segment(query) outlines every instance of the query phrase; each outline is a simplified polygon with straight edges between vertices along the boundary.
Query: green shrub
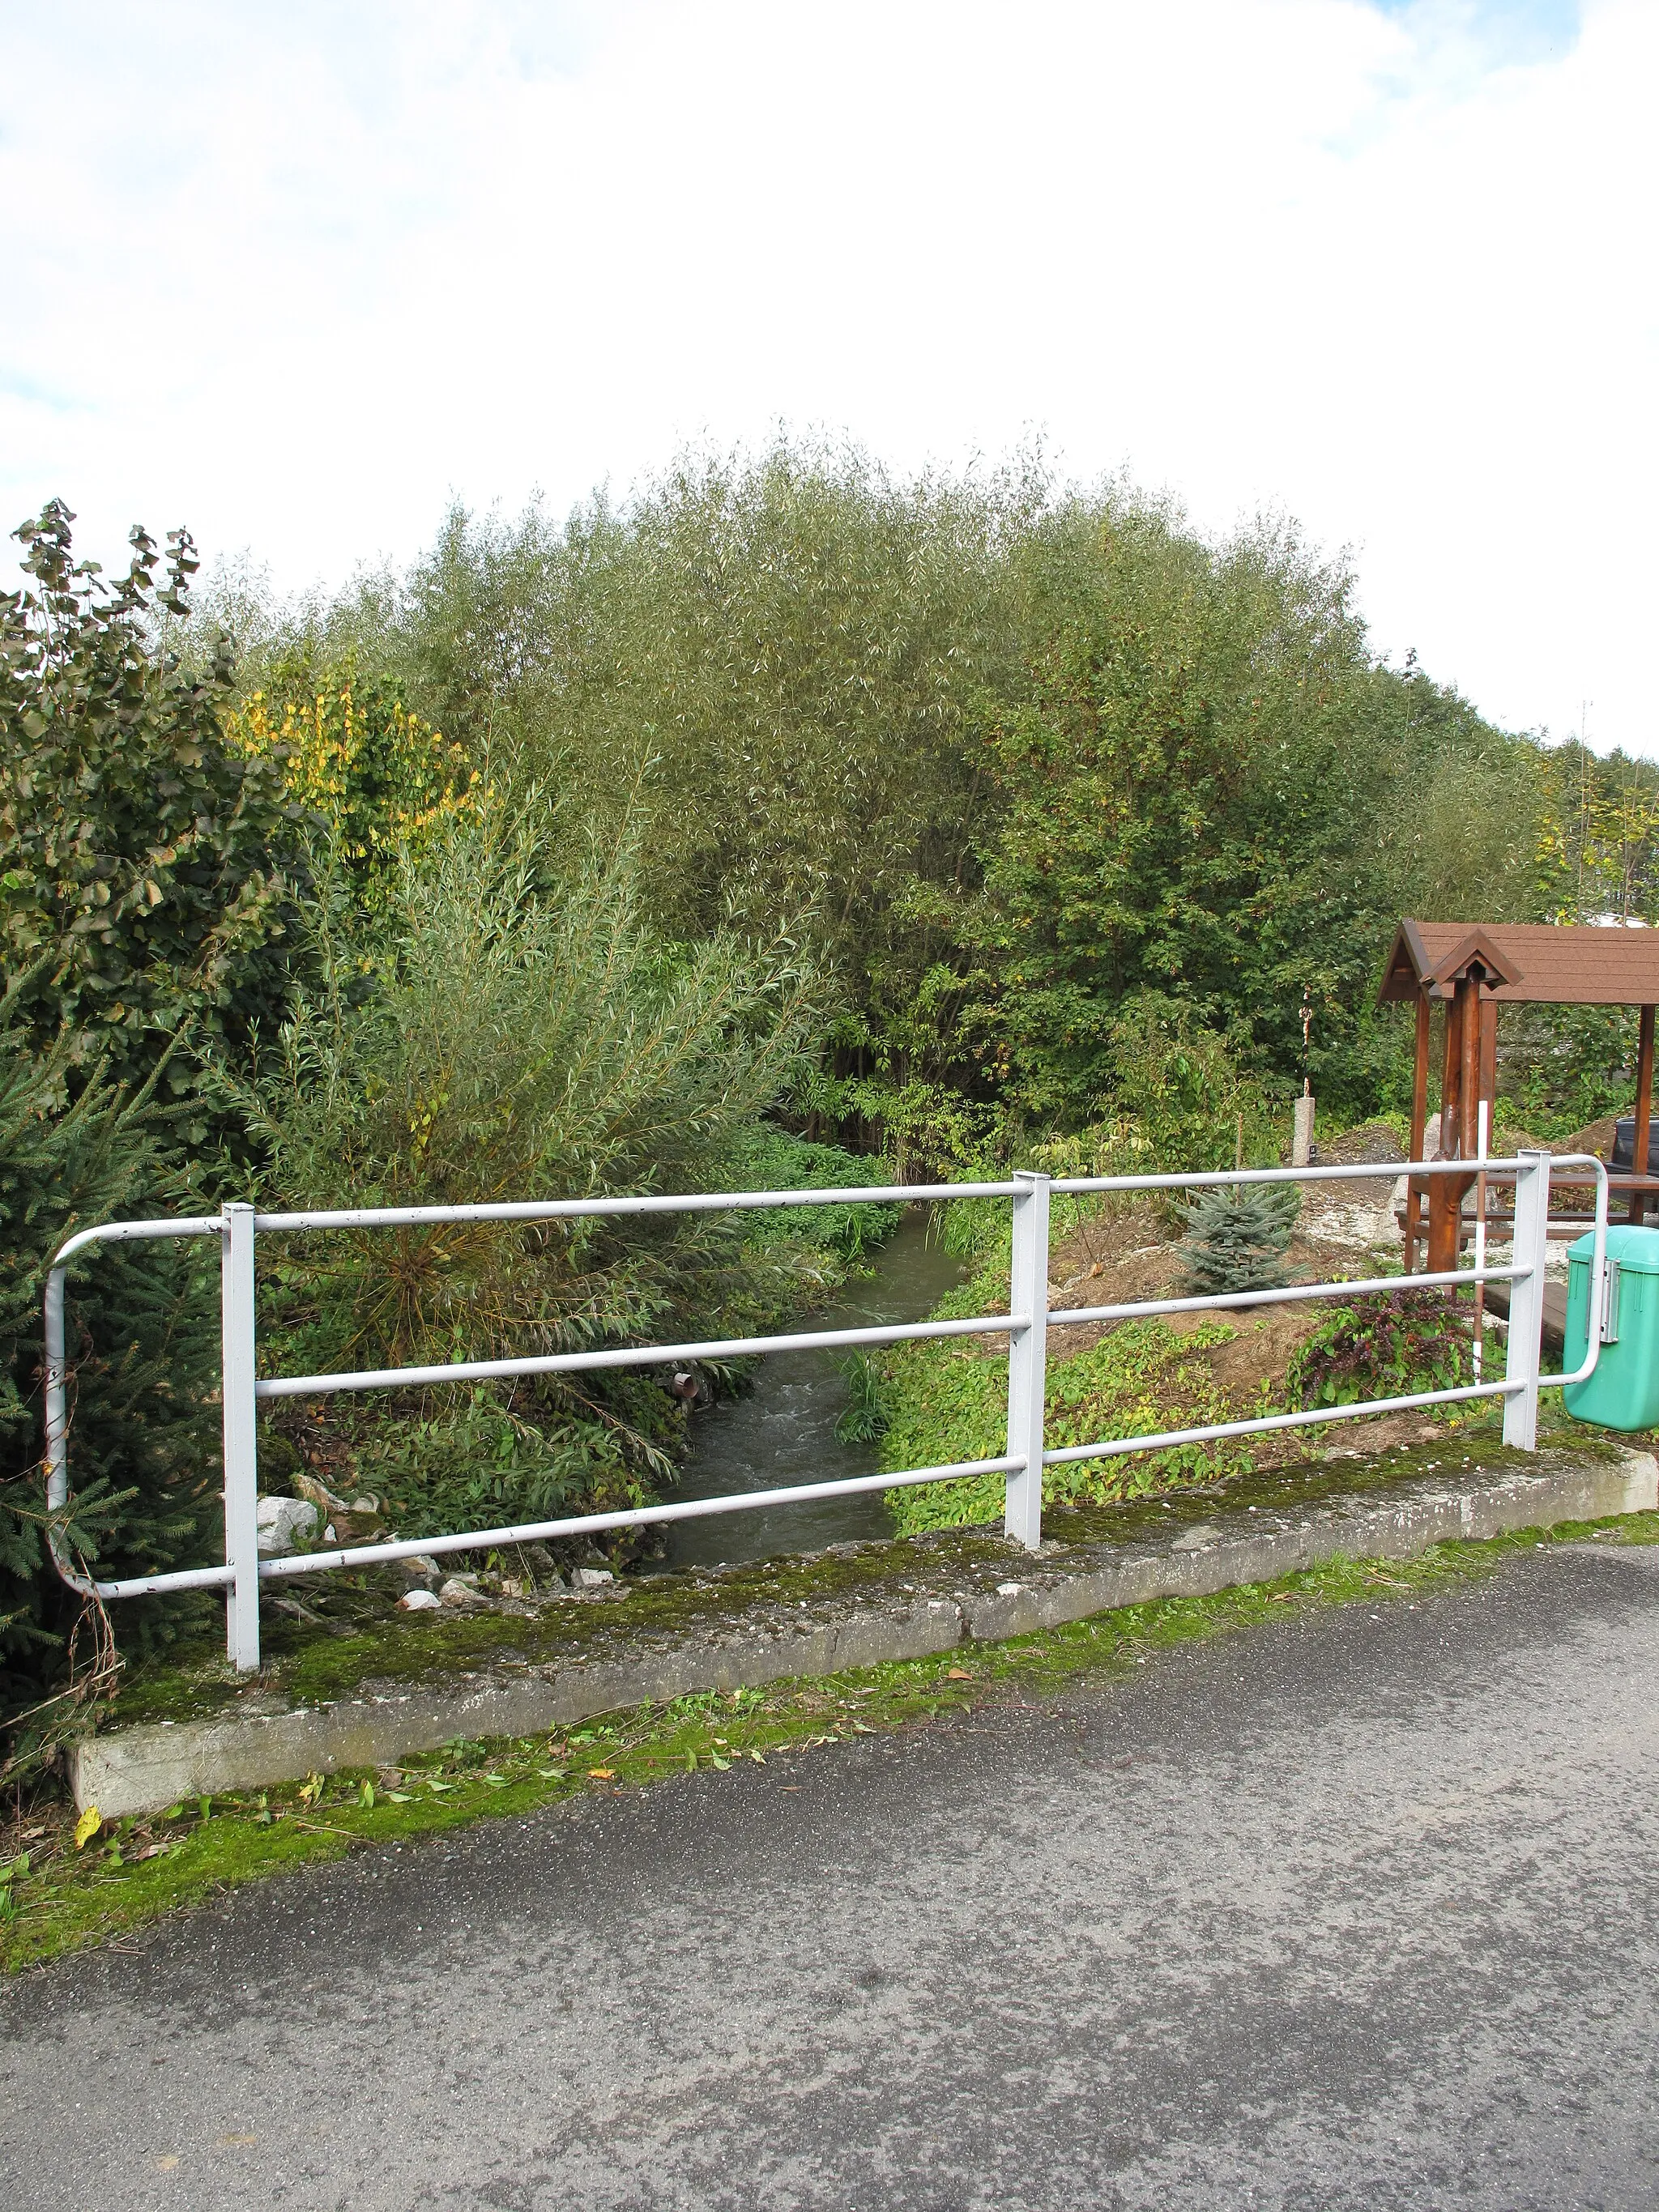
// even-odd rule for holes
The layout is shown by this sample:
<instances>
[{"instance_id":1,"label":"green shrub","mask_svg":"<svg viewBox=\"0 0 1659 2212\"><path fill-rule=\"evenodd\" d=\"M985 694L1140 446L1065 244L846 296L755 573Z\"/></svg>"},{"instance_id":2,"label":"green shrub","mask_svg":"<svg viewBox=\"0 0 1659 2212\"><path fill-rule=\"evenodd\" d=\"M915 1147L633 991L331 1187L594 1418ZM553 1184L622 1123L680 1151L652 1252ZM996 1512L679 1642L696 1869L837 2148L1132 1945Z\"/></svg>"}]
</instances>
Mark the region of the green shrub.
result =
<instances>
[{"instance_id":1,"label":"green shrub","mask_svg":"<svg viewBox=\"0 0 1659 2212\"><path fill-rule=\"evenodd\" d=\"M847 1387L848 1402L835 1425L837 1441L848 1444L876 1442L884 1435L890 1421L889 1393L879 1362L865 1352L854 1352L839 1363Z\"/></svg>"},{"instance_id":2,"label":"green shrub","mask_svg":"<svg viewBox=\"0 0 1659 2212\"><path fill-rule=\"evenodd\" d=\"M218 719L234 693L229 641L216 635L203 665L188 669L156 641L160 619L185 615L195 556L187 534L170 532L165 581L157 586L157 549L140 528L127 575L106 587L88 562L73 562L70 512L55 501L19 531L29 586L0 597L0 939L8 973L20 982L15 1019L27 1021L38 1053L65 1036L76 1063L100 1059L111 1079L143 1082L188 1030L197 1048L240 1048L255 1026L278 1015L286 991L294 910L290 873L303 834L275 756L247 757L225 741ZM192 1088L191 1064L174 1053L163 1082L173 1097Z\"/></svg>"},{"instance_id":3,"label":"green shrub","mask_svg":"<svg viewBox=\"0 0 1659 2212\"><path fill-rule=\"evenodd\" d=\"M771 1125L759 1124L744 1132L732 1153L726 1187L737 1189L803 1190L888 1185L894 1180L891 1164L884 1158L854 1154L840 1146L808 1140ZM883 1242L898 1224L901 1209L897 1205L857 1202L757 1210L745 1213L746 1239L754 1245L777 1247L796 1243L819 1247L848 1261L856 1261L868 1247Z\"/></svg>"},{"instance_id":4,"label":"green shrub","mask_svg":"<svg viewBox=\"0 0 1659 2212\"><path fill-rule=\"evenodd\" d=\"M1432 1290L1404 1291L1333 1310L1297 1350L1289 1370L1287 1386L1291 1403L1306 1407L1351 1404L1367 1400L1455 1387L1469 1379L1470 1327L1446 1292Z\"/></svg>"},{"instance_id":5,"label":"green shrub","mask_svg":"<svg viewBox=\"0 0 1659 2212\"><path fill-rule=\"evenodd\" d=\"M79 1096L70 1098L72 1048L66 1038L42 1059L31 1049L25 1015L29 978L22 977L0 999L0 1727L22 1730L23 1747L67 1718L73 1698L59 1698L25 1725L20 1717L63 1686L70 1638L82 1604L60 1581L47 1556L44 1500L41 1307L46 1262L68 1235L106 1219L172 1211L188 1197L168 1159L167 1138L180 1113L114 1088L100 1062L78 1069ZM173 1244L94 1247L71 1264L65 1342L70 1377L70 1508L61 1532L65 1547L106 1575L151 1572L212 1559L220 1528L216 1255L191 1239ZM115 1623L123 1650L140 1650L207 1610L202 1601L125 1601Z\"/></svg>"}]
</instances>

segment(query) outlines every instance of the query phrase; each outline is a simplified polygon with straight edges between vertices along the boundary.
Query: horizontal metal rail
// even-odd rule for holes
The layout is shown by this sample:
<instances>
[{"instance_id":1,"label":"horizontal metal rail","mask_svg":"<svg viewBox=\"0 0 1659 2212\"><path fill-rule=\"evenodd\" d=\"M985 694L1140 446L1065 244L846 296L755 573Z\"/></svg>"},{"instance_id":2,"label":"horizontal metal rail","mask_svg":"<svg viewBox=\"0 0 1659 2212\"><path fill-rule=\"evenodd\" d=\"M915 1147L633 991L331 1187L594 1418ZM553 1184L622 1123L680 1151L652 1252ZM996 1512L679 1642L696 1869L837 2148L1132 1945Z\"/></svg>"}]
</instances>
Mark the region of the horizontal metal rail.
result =
<instances>
[{"instance_id":1,"label":"horizontal metal rail","mask_svg":"<svg viewBox=\"0 0 1659 2212\"><path fill-rule=\"evenodd\" d=\"M659 1346L611 1347L589 1352L529 1356L520 1358L261 1380L255 1393L261 1399L396 1388L413 1388L459 1382L724 1359L785 1352L887 1345L913 1338L937 1338L1016 1331L1030 1326L1030 1316L993 1316L929 1322L710 1340Z\"/></svg>"},{"instance_id":2,"label":"horizontal metal rail","mask_svg":"<svg viewBox=\"0 0 1659 2212\"><path fill-rule=\"evenodd\" d=\"M437 1556L469 1549L490 1548L744 1511L1013 1471L1023 1462L1006 1455L891 1474L883 1474L597 1514L580 1516L428 1540L403 1540L261 1561L261 1579L291 1577L332 1567L368 1565L419 1556Z\"/></svg>"},{"instance_id":3,"label":"horizontal metal rail","mask_svg":"<svg viewBox=\"0 0 1659 2212\"><path fill-rule=\"evenodd\" d=\"M1116 1176L1054 1177L1049 1182L1052 1191L1068 1194L1294 1184L1298 1185L1346 1181L1396 1182L1405 1176L1448 1175L1474 1177L1483 1170L1493 1182L1512 1182L1527 1164L1513 1157L1501 1159L1441 1159L1437 1161L1333 1164L1303 1168L1243 1169ZM1590 1156L1571 1156L1575 1162Z\"/></svg>"},{"instance_id":4,"label":"horizontal metal rail","mask_svg":"<svg viewBox=\"0 0 1659 2212\"><path fill-rule=\"evenodd\" d=\"M341 1567L353 1568L417 1558L553 1540L565 1536L688 1520L1012 1471L1021 1462L1006 1455L896 1474L882 1474L602 1513L582 1515L432 1538L404 1539L259 1560L261 1581L287 1578ZM234 1572L229 1565L99 1583L99 1595L109 1599L225 1586Z\"/></svg>"},{"instance_id":5,"label":"horizontal metal rail","mask_svg":"<svg viewBox=\"0 0 1659 2212\"><path fill-rule=\"evenodd\" d=\"M574 1536L1000 1474L1008 1481L1007 1530L1030 1546L1039 1540L1041 1468L1486 1398L1509 1400L1504 1433L1528 1444L1537 1390L1587 1379L1599 1358L1608 1187L1606 1166L1586 1154L1554 1160L1541 1153L1514 1158L1064 1178L1023 1173L1006 1182L698 1194L651 1194L463 1206L259 1213L248 1206L227 1206L220 1216L109 1224L76 1233L58 1250L49 1269L45 1298L48 1534L58 1571L76 1589L104 1599L226 1589L232 1656L240 1668L258 1664L258 1589L264 1583L322 1571ZM264 1559L257 1557L255 1411L258 1400L672 1364L990 1334L1006 1335L1010 1347L1010 1449L1001 1456L720 1497ZM1013 1312L951 1320L554 1353L509 1359L258 1380L254 1371L253 1246L256 1234L539 1222L828 1205L894 1204L967 1198L1014 1200ZM1188 1313L1510 1282L1518 1315L1529 1299L1535 1337L1550 1170L1581 1169L1597 1183L1588 1358L1573 1375L1542 1376L1512 1313L1510 1370L1504 1380L1054 1449L1042 1443L1046 1328ZM64 1293L69 1261L98 1243L219 1235L223 1286L227 1560L223 1565L97 1582L64 1558L58 1522L68 1499ZM1516 1184L1515 1265L1049 1310L1047 1302L1048 1195L1390 1180L1477 1175Z\"/></svg>"},{"instance_id":6,"label":"horizontal metal rail","mask_svg":"<svg viewBox=\"0 0 1659 2212\"><path fill-rule=\"evenodd\" d=\"M1291 1285L1256 1291L1121 1303L1083 1309L1050 1308L1048 1317L1050 1328L1188 1312L1230 1310L1361 1295L1387 1295L1437 1287L1468 1288L1486 1282L1516 1280L1531 1272L1522 1266L1444 1272L1407 1277L1373 1277L1313 1285Z\"/></svg>"},{"instance_id":7,"label":"horizontal metal rail","mask_svg":"<svg viewBox=\"0 0 1659 2212\"><path fill-rule=\"evenodd\" d=\"M539 1201L506 1201L453 1206L388 1207L254 1214L254 1227L258 1233L427 1225L486 1221L516 1222L723 1211L761 1210L834 1204L907 1204L927 1200L1012 1196L1018 1186L1011 1181L967 1184L900 1185L775 1192L631 1195Z\"/></svg>"},{"instance_id":8,"label":"horizontal metal rail","mask_svg":"<svg viewBox=\"0 0 1659 2212\"><path fill-rule=\"evenodd\" d=\"M1517 1393L1526 1386L1519 1381L1503 1381L1280 1414L1260 1416L1233 1422L1109 1440L1086 1445L1044 1450L1044 1467L1168 1449L1218 1439L1304 1426L1322 1425L1329 1422Z\"/></svg>"}]
</instances>

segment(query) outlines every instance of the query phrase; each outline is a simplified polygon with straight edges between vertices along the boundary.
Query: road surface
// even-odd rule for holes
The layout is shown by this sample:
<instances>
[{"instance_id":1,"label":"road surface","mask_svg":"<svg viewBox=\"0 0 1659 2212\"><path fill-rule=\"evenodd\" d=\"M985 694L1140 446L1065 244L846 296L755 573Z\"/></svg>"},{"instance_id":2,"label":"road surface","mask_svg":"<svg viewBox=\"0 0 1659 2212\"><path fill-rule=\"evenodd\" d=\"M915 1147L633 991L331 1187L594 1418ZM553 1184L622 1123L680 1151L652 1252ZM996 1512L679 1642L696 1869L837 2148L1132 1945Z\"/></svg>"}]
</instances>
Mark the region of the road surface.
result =
<instances>
[{"instance_id":1,"label":"road surface","mask_svg":"<svg viewBox=\"0 0 1659 2212\"><path fill-rule=\"evenodd\" d=\"M1490 1584L1310 1617L1153 1660L1125 1685L607 1797L262 1885L154 1933L138 1953L98 1953L22 1978L0 1993L0 2203L33 2212L283 2207L552 2212L552 2208L1618 2208L1659 2205L1658 1822L1659 1554L1552 1548L1520 1554Z\"/></svg>"}]
</instances>

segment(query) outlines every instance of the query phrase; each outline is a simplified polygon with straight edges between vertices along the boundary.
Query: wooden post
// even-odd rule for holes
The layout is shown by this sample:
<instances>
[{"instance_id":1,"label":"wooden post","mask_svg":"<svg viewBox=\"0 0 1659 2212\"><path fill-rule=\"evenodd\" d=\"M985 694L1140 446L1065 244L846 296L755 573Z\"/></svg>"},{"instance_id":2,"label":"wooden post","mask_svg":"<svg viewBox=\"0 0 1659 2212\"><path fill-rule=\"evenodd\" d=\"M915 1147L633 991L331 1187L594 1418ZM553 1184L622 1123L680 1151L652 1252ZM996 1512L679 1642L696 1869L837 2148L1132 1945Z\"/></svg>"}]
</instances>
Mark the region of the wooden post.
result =
<instances>
[{"instance_id":1,"label":"wooden post","mask_svg":"<svg viewBox=\"0 0 1659 2212\"><path fill-rule=\"evenodd\" d=\"M1410 1139L1408 1158L1419 1161L1424 1156L1426 1121L1426 1103L1430 1046L1431 1003L1426 991L1419 990L1416 1009L1415 1055ZM1408 1177L1407 1183L1407 1216L1404 1234L1404 1265L1407 1274L1415 1271L1421 1183Z\"/></svg>"},{"instance_id":2,"label":"wooden post","mask_svg":"<svg viewBox=\"0 0 1659 2212\"><path fill-rule=\"evenodd\" d=\"M1452 995L1444 1001L1440 1115L1440 1156L1456 1156L1457 1099L1461 1060L1459 1032L1459 1001Z\"/></svg>"},{"instance_id":3,"label":"wooden post","mask_svg":"<svg viewBox=\"0 0 1659 2212\"><path fill-rule=\"evenodd\" d=\"M1474 1152L1477 1139L1475 1123L1478 1103L1480 1022L1478 969L1458 980L1454 998L1448 1011L1442 1110L1442 1158L1468 1158ZM1432 1273L1449 1272L1456 1267L1461 1247L1462 1200L1472 1178L1439 1175L1431 1182L1427 1271Z\"/></svg>"},{"instance_id":4,"label":"wooden post","mask_svg":"<svg viewBox=\"0 0 1659 2212\"><path fill-rule=\"evenodd\" d=\"M1496 1119L1496 1077L1498 1007L1495 1000L1488 996L1482 998L1480 1019L1480 1097L1487 1103L1489 1137Z\"/></svg>"},{"instance_id":5,"label":"wooden post","mask_svg":"<svg viewBox=\"0 0 1659 2212\"><path fill-rule=\"evenodd\" d=\"M1632 1165L1635 1175L1646 1175L1649 1165L1649 1147L1653 1082L1655 1034L1655 1006L1644 1006L1640 1012ZM1631 1222L1641 1223L1646 1209L1645 1194L1632 1193L1628 1209Z\"/></svg>"}]
</instances>

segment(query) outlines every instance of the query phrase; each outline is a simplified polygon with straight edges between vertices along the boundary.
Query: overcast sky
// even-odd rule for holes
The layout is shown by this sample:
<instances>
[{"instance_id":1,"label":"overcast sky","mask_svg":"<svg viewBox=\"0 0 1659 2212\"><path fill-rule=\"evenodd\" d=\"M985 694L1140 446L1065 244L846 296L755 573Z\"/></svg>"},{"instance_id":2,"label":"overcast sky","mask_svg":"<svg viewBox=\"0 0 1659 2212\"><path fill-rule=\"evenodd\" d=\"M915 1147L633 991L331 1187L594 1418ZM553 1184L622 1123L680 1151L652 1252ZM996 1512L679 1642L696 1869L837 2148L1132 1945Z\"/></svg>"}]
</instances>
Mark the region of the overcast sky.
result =
<instances>
[{"instance_id":1,"label":"overcast sky","mask_svg":"<svg viewBox=\"0 0 1659 2212\"><path fill-rule=\"evenodd\" d=\"M0 0L0 481L6 526L58 493L79 513L87 550L117 554L128 522L190 523L210 557L250 551L287 590L420 550L450 496L515 506L538 485L561 509L605 480L619 492L686 441L758 441L776 422L849 433L898 470L998 455L1036 435L1074 477L1123 468L1218 532L1263 507L1292 514L1327 548L1350 547L1378 647L1420 659L1510 727L1577 730L1586 698L1591 742L1659 753L1651 683L1658 343L1654 294L1659 0Z\"/></svg>"}]
</instances>

